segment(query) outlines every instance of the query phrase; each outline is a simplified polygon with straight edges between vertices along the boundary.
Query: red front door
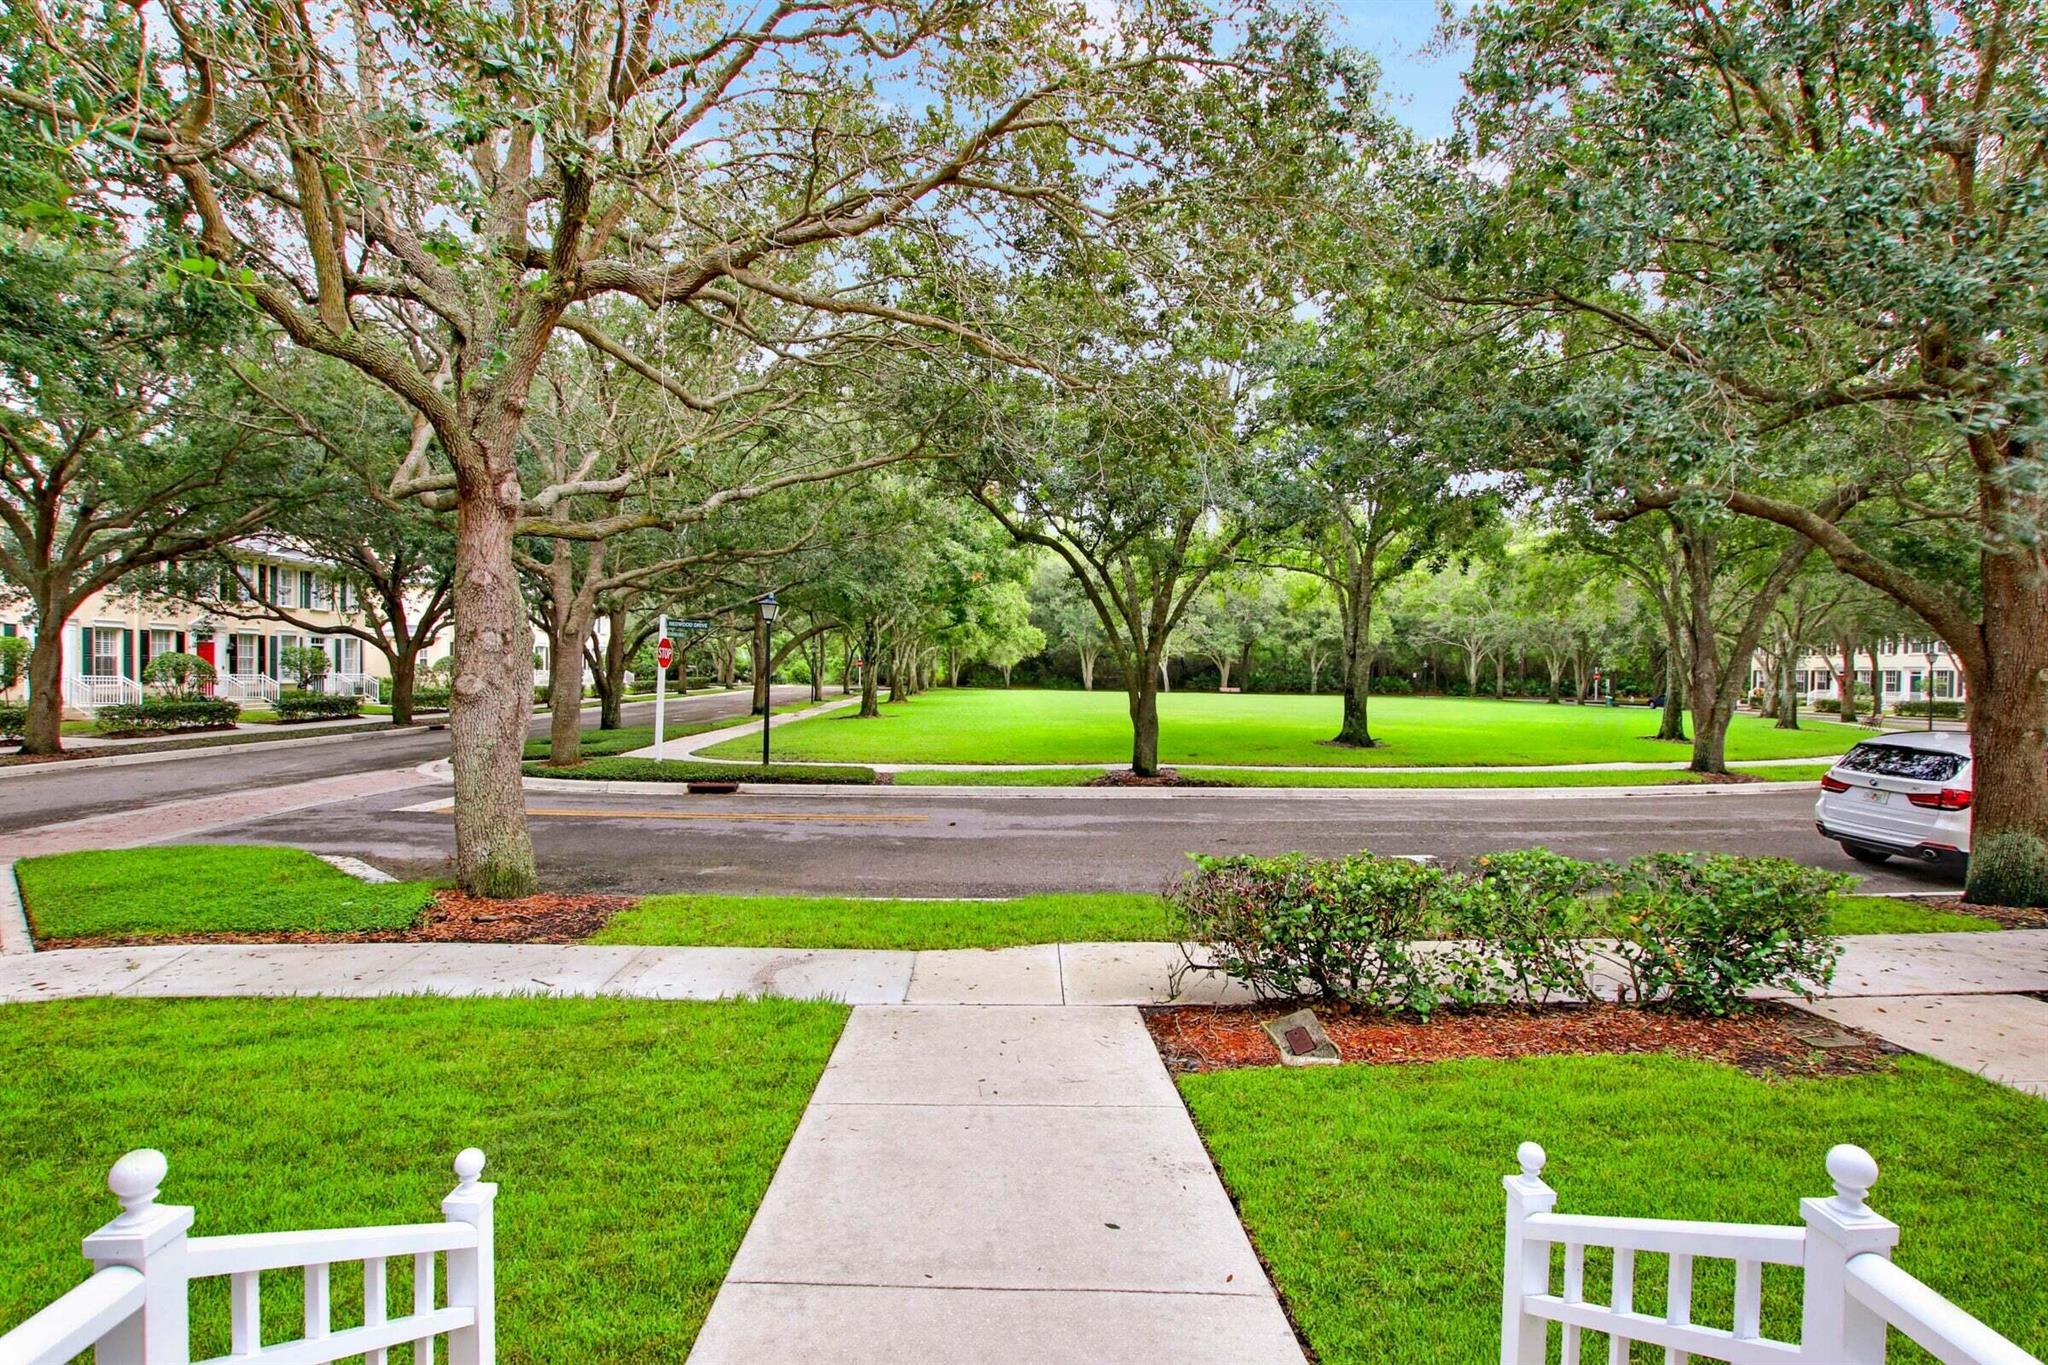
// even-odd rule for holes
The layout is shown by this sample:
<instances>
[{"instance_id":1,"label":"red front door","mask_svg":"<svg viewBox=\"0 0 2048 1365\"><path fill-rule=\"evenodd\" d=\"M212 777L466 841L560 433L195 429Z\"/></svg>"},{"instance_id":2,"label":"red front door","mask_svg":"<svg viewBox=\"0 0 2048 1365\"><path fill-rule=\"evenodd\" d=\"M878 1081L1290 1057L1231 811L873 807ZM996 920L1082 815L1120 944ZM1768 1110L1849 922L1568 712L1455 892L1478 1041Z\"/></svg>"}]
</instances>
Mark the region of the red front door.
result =
<instances>
[{"instance_id":1,"label":"red front door","mask_svg":"<svg viewBox=\"0 0 2048 1365\"><path fill-rule=\"evenodd\" d=\"M197 655L200 659L210 666L216 666L216 645L213 639L196 642L195 646ZM210 696L213 692L213 685L209 683L203 687L202 691Z\"/></svg>"}]
</instances>

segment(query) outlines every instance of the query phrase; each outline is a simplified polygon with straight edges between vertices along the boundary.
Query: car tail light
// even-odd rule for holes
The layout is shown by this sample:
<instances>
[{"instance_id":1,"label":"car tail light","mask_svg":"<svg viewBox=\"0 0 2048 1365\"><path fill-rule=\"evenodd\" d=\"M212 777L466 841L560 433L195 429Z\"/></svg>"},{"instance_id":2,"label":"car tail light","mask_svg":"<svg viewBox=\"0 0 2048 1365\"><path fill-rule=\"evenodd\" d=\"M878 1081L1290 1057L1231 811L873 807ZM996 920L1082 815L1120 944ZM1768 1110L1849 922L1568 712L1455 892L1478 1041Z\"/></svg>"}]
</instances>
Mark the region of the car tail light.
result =
<instances>
[{"instance_id":1,"label":"car tail light","mask_svg":"<svg viewBox=\"0 0 2048 1365\"><path fill-rule=\"evenodd\" d=\"M1907 798L1911 804L1921 807L1943 810L1962 810L1970 808L1973 794L1971 789L1946 788L1934 793L1910 793Z\"/></svg>"},{"instance_id":2,"label":"car tail light","mask_svg":"<svg viewBox=\"0 0 2048 1365\"><path fill-rule=\"evenodd\" d=\"M1842 792L1850 789L1850 784L1829 774L1824 774L1820 780L1821 789L1828 792Z\"/></svg>"}]
</instances>

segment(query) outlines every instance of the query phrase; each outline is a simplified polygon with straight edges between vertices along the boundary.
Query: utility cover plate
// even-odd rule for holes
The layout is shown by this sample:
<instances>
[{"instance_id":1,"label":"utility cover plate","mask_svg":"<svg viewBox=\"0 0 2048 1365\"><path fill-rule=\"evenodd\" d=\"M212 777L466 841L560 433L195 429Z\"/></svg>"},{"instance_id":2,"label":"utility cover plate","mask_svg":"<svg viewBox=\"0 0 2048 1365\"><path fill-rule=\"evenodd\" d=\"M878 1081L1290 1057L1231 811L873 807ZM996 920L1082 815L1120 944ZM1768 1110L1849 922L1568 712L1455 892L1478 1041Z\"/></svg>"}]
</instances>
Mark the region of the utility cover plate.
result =
<instances>
[{"instance_id":1,"label":"utility cover plate","mask_svg":"<svg viewBox=\"0 0 2048 1365\"><path fill-rule=\"evenodd\" d=\"M1280 1018L1263 1022L1262 1027L1278 1048L1283 1063L1290 1065L1325 1065L1340 1062L1341 1055L1311 1010L1304 1009Z\"/></svg>"}]
</instances>

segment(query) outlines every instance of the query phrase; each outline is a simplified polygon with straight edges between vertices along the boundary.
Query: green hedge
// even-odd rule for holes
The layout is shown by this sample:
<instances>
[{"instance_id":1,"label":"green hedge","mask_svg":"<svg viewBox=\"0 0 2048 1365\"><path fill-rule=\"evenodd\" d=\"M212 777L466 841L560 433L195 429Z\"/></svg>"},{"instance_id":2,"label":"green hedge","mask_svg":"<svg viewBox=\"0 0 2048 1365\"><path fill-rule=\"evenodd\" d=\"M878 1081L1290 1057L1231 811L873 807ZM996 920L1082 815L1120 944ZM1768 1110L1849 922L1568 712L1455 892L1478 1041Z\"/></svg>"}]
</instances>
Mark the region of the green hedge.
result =
<instances>
[{"instance_id":1,"label":"green hedge","mask_svg":"<svg viewBox=\"0 0 2048 1365\"><path fill-rule=\"evenodd\" d=\"M736 763L706 763L619 757L595 757L573 767L557 768L534 762L523 765L527 777L599 781L650 781L673 782L733 780L749 784L778 783L820 783L838 785L873 785L877 778L872 768L844 765L748 765Z\"/></svg>"},{"instance_id":2,"label":"green hedge","mask_svg":"<svg viewBox=\"0 0 2048 1365\"><path fill-rule=\"evenodd\" d=\"M274 706L279 722L287 723L338 718L355 718L361 715L362 699L358 696L343 696L289 691L281 694Z\"/></svg>"},{"instance_id":3,"label":"green hedge","mask_svg":"<svg viewBox=\"0 0 2048 1365\"><path fill-rule=\"evenodd\" d=\"M1626 863L1587 862L1535 849L1482 856L1468 872L1368 854L1326 860L1305 855L1196 857L1196 871L1169 894L1181 937L1203 950L1195 959L1247 984L1260 996L1322 998L1357 1007L1427 1016L1438 1008L1598 999L1600 975L1619 980L1617 1002L1715 1016L1741 1012L1757 987L1809 992L1830 980L1839 946L1824 930L1832 897L1848 888L1851 879L1781 859L1669 853L1643 855Z\"/></svg>"},{"instance_id":4,"label":"green hedge","mask_svg":"<svg viewBox=\"0 0 2048 1365\"><path fill-rule=\"evenodd\" d=\"M1964 713L1964 703L1957 700L1936 700L1930 703L1926 701L1904 701L1896 703L1893 708L1893 714L1900 716L1928 716L1930 705L1935 718L1961 718Z\"/></svg>"},{"instance_id":5,"label":"green hedge","mask_svg":"<svg viewBox=\"0 0 2048 1365\"><path fill-rule=\"evenodd\" d=\"M27 712L26 706L12 705L0 705L0 739L21 739L25 729Z\"/></svg>"},{"instance_id":6,"label":"green hedge","mask_svg":"<svg viewBox=\"0 0 2048 1365\"><path fill-rule=\"evenodd\" d=\"M100 707L94 715L94 728L103 735L165 734L185 731L234 727L239 719L240 706L233 700L201 697L151 699L138 704L122 704Z\"/></svg>"}]
</instances>

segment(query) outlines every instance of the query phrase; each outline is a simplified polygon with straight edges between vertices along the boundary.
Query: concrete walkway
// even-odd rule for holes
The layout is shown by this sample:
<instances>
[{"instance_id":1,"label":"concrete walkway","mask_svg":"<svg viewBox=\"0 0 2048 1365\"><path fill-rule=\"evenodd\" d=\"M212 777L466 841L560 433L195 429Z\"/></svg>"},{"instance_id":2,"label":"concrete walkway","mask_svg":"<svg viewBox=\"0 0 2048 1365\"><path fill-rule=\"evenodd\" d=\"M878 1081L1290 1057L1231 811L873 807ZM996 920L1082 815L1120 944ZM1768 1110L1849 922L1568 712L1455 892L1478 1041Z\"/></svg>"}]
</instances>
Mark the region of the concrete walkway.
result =
<instances>
[{"instance_id":1,"label":"concrete walkway","mask_svg":"<svg viewBox=\"0 0 2048 1365\"><path fill-rule=\"evenodd\" d=\"M682 736L629 752L623 756L634 758L662 758L666 760L696 760L701 750L726 741L751 737L758 740L762 723L756 714L722 728ZM858 704L859 696L826 700L800 710L769 715L769 728L773 730L793 722L823 715Z\"/></svg>"},{"instance_id":2,"label":"concrete walkway","mask_svg":"<svg viewBox=\"0 0 2048 1365\"><path fill-rule=\"evenodd\" d=\"M1003 1362L1007 1365L1090 1365L1094 1362L1175 1362L1180 1365L1298 1365L1305 1358L1136 1010L1126 1008L1016 1009L914 1007L855 1010L689 1356L698 1365L736 1363Z\"/></svg>"}]
</instances>

